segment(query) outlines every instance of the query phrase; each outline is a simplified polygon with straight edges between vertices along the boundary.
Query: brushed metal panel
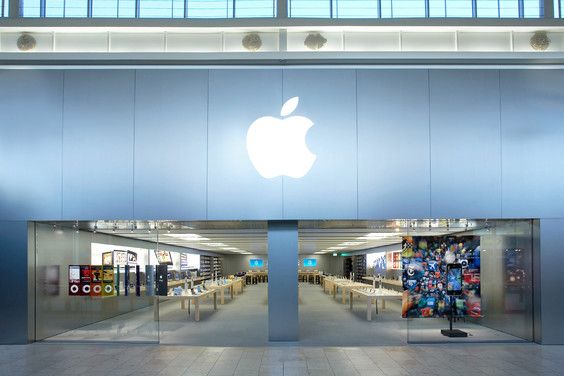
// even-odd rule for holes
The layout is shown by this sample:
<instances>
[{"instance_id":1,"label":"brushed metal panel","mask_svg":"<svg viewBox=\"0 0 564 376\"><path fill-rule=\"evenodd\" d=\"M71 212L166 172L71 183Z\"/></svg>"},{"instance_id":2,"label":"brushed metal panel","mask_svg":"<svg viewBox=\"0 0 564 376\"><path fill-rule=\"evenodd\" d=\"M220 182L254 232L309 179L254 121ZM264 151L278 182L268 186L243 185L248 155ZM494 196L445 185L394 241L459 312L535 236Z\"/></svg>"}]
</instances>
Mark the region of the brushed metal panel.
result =
<instances>
[{"instance_id":1,"label":"brushed metal panel","mask_svg":"<svg viewBox=\"0 0 564 376\"><path fill-rule=\"evenodd\" d=\"M206 219L207 133L207 104L208 70L140 70L136 72L135 135L135 202L135 219Z\"/></svg>"},{"instance_id":2,"label":"brushed metal panel","mask_svg":"<svg viewBox=\"0 0 564 376\"><path fill-rule=\"evenodd\" d=\"M62 112L63 95L61 71L23 70L0 70L0 113L2 117L0 125L0 219L59 219L61 215L61 178Z\"/></svg>"},{"instance_id":3,"label":"brushed metal panel","mask_svg":"<svg viewBox=\"0 0 564 376\"><path fill-rule=\"evenodd\" d=\"M63 166L63 217L67 219L131 219L133 215L133 167L134 139L134 70L70 70L65 72L64 93Z\"/></svg>"},{"instance_id":4,"label":"brushed metal panel","mask_svg":"<svg viewBox=\"0 0 564 376\"><path fill-rule=\"evenodd\" d=\"M0 274L0 286L3 286L3 304L0 305L0 344L25 344L28 340L28 308L27 304L28 292L28 254L27 249L28 231L27 222L23 221L0 221L0 265L4 265Z\"/></svg>"},{"instance_id":5,"label":"brushed metal panel","mask_svg":"<svg viewBox=\"0 0 564 376\"><path fill-rule=\"evenodd\" d=\"M501 72L502 108L503 216L507 218L523 217L528 218L564 218L564 201L561 196L564 191L564 128L561 123L564 118L564 70L505 70Z\"/></svg>"},{"instance_id":6,"label":"brushed metal panel","mask_svg":"<svg viewBox=\"0 0 564 376\"><path fill-rule=\"evenodd\" d=\"M431 161L431 217L462 218L499 218L501 214L501 175L499 73L497 70L431 70L430 75Z\"/></svg>"},{"instance_id":7,"label":"brushed metal panel","mask_svg":"<svg viewBox=\"0 0 564 376\"><path fill-rule=\"evenodd\" d=\"M358 172L359 218L366 219L407 218L428 218L430 214L430 174L428 70L358 70Z\"/></svg>"},{"instance_id":8,"label":"brushed metal panel","mask_svg":"<svg viewBox=\"0 0 564 376\"><path fill-rule=\"evenodd\" d=\"M298 276L297 270L298 254L298 223L294 221L270 221L268 225L268 307L268 329L270 341L297 341L299 337L298 288L297 280Z\"/></svg>"},{"instance_id":9,"label":"brushed metal panel","mask_svg":"<svg viewBox=\"0 0 564 376\"><path fill-rule=\"evenodd\" d=\"M561 287L559 283L562 275L562 266L564 262L564 252L562 252L562 230L564 227L564 219L540 219L540 267L541 273L540 277L541 281L541 318L542 344L564 344L564 327L562 324L562 313L564 309L564 301L561 299L562 295Z\"/></svg>"},{"instance_id":10,"label":"brushed metal panel","mask_svg":"<svg viewBox=\"0 0 564 376\"><path fill-rule=\"evenodd\" d=\"M265 179L256 171L247 154L246 143L247 130L254 120L263 116L275 116L279 113L282 102L282 86L280 69L259 69L255 70L210 70L208 141L208 219L282 219L282 178Z\"/></svg>"},{"instance_id":11,"label":"brushed metal panel","mask_svg":"<svg viewBox=\"0 0 564 376\"><path fill-rule=\"evenodd\" d=\"M357 219L357 160L355 70L284 70L284 100L297 96L301 99L293 115L305 116L314 122L307 135L307 141L310 151L318 157L308 174L298 179L284 176L284 218L291 219Z\"/></svg>"}]
</instances>

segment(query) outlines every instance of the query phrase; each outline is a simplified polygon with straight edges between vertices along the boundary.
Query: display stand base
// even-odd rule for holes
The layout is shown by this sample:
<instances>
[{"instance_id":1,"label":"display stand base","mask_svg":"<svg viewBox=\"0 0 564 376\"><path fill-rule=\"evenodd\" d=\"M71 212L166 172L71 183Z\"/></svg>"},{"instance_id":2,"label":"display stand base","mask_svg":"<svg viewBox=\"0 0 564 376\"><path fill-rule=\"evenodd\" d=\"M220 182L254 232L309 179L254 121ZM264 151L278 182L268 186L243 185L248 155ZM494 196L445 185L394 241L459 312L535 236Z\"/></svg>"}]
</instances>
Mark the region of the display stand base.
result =
<instances>
[{"instance_id":1,"label":"display stand base","mask_svg":"<svg viewBox=\"0 0 564 376\"><path fill-rule=\"evenodd\" d=\"M458 329L442 329L441 332L442 335L449 337L468 337L468 333L465 332Z\"/></svg>"}]
</instances>

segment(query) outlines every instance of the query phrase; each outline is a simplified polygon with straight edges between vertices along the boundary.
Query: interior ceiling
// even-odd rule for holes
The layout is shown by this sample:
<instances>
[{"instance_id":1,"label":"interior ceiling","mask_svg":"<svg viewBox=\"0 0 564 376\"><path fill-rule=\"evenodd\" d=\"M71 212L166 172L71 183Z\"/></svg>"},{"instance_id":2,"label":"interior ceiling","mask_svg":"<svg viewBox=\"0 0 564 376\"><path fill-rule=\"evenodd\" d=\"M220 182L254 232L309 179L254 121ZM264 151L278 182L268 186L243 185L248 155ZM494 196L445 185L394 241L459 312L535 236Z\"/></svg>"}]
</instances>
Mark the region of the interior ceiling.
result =
<instances>
[{"instance_id":1,"label":"interior ceiling","mask_svg":"<svg viewBox=\"0 0 564 376\"><path fill-rule=\"evenodd\" d=\"M194 221L190 222L168 221L89 221L87 222L49 222L55 225L143 240L193 249L225 254L267 255L267 221ZM378 221L299 221L299 254L343 253L396 244L399 248L403 236L409 235L414 236L421 235L432 236L459 232L479 228L479 221L461 220L400 220Z\"/></svg>"}]
</instances>

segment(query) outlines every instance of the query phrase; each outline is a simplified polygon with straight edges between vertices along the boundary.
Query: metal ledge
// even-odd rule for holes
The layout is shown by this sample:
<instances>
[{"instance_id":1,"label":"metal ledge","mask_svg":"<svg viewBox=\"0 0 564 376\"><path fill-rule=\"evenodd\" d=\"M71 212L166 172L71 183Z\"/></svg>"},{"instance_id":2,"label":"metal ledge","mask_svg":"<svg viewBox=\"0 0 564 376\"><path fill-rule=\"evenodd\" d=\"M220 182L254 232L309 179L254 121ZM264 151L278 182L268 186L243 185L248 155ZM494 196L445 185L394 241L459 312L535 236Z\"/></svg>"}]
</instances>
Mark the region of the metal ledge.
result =
<instances>
[{"instance_id":1,"label":"metal ledge","mask_svg":"<svg viewBox=\"0 0 564 376\"><path fill-rule=\"evenodd\" d=\"M79 68L95 67L151 68L192 67L196 68L203 67L254 67L258 66L273 67L366 67L389 67L460 68L464 67L487 68L495 67L512 68L547 68L560 69L564 68L564 53L495 53L429 52L363 52L353 53L319 52L315 54L296 52L285 52L283 53L228 53L104 53L41 53L37 54L19 53L0 53L0 68L22 68L31 67L38 68L75 67Z\"/></svg>"}]
</instances>

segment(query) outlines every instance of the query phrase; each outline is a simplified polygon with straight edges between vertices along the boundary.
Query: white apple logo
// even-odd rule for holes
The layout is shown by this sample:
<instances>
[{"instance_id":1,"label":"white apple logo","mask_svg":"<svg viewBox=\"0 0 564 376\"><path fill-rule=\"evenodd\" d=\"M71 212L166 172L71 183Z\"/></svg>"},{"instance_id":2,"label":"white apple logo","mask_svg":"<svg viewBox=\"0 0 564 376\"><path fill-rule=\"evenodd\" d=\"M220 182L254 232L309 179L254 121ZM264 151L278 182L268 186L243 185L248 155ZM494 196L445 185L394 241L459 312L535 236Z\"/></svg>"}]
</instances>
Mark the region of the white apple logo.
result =
<instances>
[{"instance_id":1,"label":"white apple logo","mask_svg":"<svg viewBox=\"0 0 564 376\"><path fill-rule=\"evenodd\" d=\"M282 107L280 114L284 119L267 116L256 119L249 128L247 134L247 150L252 163L261 176L268 179L283 175L295 178L301 178L308 173L316 159L316 155L310 152L306 143L306 135L309 129L314 123L308 118L301 116L295 116L287 117L298 107L299 97L294 97L286 101Z\"/></svg>"}]
</instances>

